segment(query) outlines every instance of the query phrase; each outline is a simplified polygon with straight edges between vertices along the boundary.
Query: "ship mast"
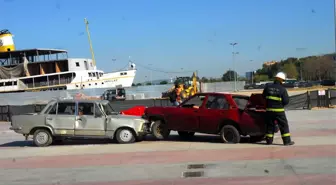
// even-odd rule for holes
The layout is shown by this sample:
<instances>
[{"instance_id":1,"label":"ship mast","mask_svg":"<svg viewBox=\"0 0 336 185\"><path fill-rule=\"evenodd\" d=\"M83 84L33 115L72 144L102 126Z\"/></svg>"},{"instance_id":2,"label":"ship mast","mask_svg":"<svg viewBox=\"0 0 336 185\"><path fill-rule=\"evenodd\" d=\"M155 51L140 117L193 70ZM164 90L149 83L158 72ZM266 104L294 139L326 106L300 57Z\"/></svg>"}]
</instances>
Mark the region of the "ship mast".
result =
<instances>
[{"instance_id":1,"label":"ship mast","mask_svg":"<svg viewBox=\"0 0 336 185\"><path fill-rule=\"evenodd\" d=\"M84 20L86 26L86 30L88 37L90 47L93 63L93 64L95 67L96 69L96 64L95 60L94 53L93 49L90 35L89 28L88 24L89 24L86 18Z\"/></svg>"}]
</instances>

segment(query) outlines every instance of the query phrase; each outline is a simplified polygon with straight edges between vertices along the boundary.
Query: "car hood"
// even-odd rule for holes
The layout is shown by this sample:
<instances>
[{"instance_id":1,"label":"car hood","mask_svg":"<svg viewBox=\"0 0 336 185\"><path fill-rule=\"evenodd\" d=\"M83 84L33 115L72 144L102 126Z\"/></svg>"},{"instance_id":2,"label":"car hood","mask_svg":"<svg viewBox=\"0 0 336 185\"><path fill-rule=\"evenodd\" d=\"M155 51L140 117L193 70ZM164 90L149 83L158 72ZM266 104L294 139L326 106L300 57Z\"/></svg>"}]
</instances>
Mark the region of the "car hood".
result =
<instances>
[{"instance_id":1,"label":"car hood","mask_svg":"<svg viewBox=\"0 0 336 185\"><path fill-rule=\"evenodd\" d=\"M141 119L141 116L126 115L119 114L117 115L111 115L107 116L110 118L125 119L131 119L132 120L137 119Z\"/></svg>"}]
</instances>

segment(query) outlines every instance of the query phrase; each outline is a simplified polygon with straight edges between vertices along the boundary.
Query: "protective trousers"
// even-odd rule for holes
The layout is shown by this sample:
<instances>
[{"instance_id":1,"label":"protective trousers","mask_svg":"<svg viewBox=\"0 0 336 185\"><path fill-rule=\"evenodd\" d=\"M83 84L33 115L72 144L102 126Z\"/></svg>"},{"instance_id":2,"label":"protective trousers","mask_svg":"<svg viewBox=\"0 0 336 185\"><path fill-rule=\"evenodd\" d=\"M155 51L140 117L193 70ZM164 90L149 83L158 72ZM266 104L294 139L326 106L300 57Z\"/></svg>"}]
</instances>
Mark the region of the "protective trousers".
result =
<instances>
[{"instance_id":1,"label":"protective trousers","mask_svg":"<svg viewBox=\"0 0 336 185\"><path fill-rule=\"evenodd\" d=\"M287 145L291 143L291 139L290 134L288 123L286 116L284 112L283 113L273 112L267 111L266 116L266 140L267 144L272 144L273 142L274 135L275 129L275 120L276 120L279 127L284 145Z\"/></svg>"}]
</instances>

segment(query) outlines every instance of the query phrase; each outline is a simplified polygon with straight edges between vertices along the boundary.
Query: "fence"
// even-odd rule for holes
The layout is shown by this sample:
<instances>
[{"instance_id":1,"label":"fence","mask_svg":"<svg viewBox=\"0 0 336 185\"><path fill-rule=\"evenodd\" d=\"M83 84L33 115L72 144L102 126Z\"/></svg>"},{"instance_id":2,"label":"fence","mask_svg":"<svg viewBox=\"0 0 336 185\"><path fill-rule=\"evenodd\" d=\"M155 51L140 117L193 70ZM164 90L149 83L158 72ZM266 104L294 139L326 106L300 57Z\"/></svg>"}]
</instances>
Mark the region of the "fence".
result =
<instances>
[{"instance_id":1,"label":"fence","mask_svg":"<svg viewBox=\"0 0 336 185\"><path fill-rule=\"evenodd\" d=\"M336 89L330 89L323 91L312 91L301 94L290 96L290 103L286 106L286 110L310 109L313 107L328 107L336 105ZM12 115L22 114L26 113L39 112L44 108L45 104L34 104L30 105L16 105L12 106L8 105L4 106L0 106L0 121L9 121ZM172 106L168 99L140 99L142 100L137 100L115 101L111 102L111 103L116 112L117 111L125 110L138 105L141 105L149 107L158 106Z\"/></svg>"}]
</instances>

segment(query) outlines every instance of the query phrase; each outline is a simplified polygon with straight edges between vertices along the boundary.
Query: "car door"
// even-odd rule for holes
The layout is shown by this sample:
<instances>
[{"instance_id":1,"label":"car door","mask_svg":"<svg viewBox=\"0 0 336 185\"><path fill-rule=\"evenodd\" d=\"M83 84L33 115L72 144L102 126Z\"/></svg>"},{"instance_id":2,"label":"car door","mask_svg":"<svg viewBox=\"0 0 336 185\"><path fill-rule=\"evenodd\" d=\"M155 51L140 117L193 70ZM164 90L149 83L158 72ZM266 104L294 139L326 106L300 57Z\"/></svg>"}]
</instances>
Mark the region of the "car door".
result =
<instances>
[{"instance_id":1,"label":"car door","mask_svg":"<svg viewBox=\"0 0 336 185\"><path fill-rule=\"evenodd\" d=\"M106 118L105 117L96 103L92 102L78 102L76 109L76 114L75 135L78 136L105 136L106 124Z\"/></svg>"},{"instance_id":2,"label":"car door","mask_svg":"<svg viewBox=\"0 0 336 185\"><path fill-rule=\"evenodd\" d=\"M213 95L208 95L208 97L204 106L204 109L201 110L199 114L200 118L200 125L199 132L210 133L217 133L219 128L218 127L220 122L225 118L229 118L230 110L229 111L230 106L225 96L220 94L217 94Z\"/></svg>"},{"instance_id":3,"label":"car door","mask_svg":"<svg viewBox=\"0 0 336 185\"><path fill-rule=\"evenodd\" d=\"M67 135L72 136L74 135L75 119L76 118L75 113L75 102L59 102L54 104L53 108L46 114L46 125L47 125L54 129L55 134L58 135Z\"/></svg>"},{"instance_id":4,"label":"car door","mask_svg":"<svg viewBox=\"0 0 336 185\"><path fill-rule=\"evenodd\" d=\"M169 129L173 130L182 131L197 131L199 128L199 113L202 108L203 100L205 99L205 95L203 95L197 94L182 103L182 104L175 108L171 108L171 110L167 111L166 118L168 122L168 125Z\"/></svg>"}]
</instances>

